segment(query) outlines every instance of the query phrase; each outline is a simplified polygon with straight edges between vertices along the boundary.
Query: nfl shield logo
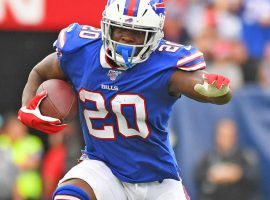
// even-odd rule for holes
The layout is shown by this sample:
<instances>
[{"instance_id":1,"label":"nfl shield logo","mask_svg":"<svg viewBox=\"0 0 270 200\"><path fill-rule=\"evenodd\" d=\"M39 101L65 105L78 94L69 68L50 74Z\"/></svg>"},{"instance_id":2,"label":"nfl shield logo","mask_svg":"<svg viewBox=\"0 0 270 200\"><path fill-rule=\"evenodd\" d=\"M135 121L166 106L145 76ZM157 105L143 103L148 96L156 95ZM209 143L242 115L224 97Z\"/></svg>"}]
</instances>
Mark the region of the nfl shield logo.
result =
<instances>
[{"instance_id":1,"label":"nfl shield logo","mask_svg":"<svg viewBox=\"0 0 270 200\"><path fill-rule=\"evenodd\" d=\"M119 75L123 72L114 70L109 70L108 74L107 75L110 79L111 81L115 81L118 75Z\"/></svg>"}]
</instances>

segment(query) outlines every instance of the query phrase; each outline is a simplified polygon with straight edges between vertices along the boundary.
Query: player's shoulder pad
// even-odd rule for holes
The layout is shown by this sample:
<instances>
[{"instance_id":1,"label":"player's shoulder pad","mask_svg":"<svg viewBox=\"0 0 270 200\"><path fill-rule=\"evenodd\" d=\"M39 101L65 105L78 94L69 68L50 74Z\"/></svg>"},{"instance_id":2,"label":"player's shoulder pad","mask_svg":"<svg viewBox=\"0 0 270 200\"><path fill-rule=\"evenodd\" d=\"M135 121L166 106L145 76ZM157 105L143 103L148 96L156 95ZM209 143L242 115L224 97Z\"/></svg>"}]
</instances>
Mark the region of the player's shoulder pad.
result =
<instances>
[{"instance_id":1,"label":"player's shoulder pad","mask_svg":"<svg viewBox=\"0 0 270 200\"><path fill-rule=\"evenodd\" d=\"M201 52L196 48L190 45L188 46L183 46L179 49L178 56L177 64L176 65L178 69L186 71L192 71L201 70L206 68L206 64L203 55L203 53Z\"/></svg>"},{"instance_id":2,"label":"player's shoulder pad","mask_svg":"<svg viewBox=\"0 0 270 200\"><path fill-rule=\"evenodd\" d=\"M70 53L75 51L86 45L94 42L101 38L101 30L87 25L79 25L78 23L74 23L61 30L56 41L55 41L53 45L56 49L58 52L65 53Z\"/></svg>"},{"instance_id":3,"label":"player's shoulder pad","mask_svg":"<svg viewBox=\"0 0 270 200\"><path fill-rule=\"evenodd\" d=\"M203 57L203 53L191 45L187 46L164 40L162 40L158 48L159 51L163 52L167 52L167 56L168 56L172 57L169 59L174 60L174 64L178 69L186 71L194 71L202 69L205 69L206 65L206 64Z\"/></svg>"}]
</instances>

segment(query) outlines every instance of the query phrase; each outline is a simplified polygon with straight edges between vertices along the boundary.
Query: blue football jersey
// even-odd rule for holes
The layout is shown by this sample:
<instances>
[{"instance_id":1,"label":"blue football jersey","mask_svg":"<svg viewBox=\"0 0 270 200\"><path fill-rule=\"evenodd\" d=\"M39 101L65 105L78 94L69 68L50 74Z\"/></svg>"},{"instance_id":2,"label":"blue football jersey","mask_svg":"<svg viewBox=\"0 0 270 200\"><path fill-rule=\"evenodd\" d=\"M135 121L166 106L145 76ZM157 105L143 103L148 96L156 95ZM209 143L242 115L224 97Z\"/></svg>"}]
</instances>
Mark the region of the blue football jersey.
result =
<instances>
[{"instance_id":1,"label":"blue football jersey","mask_svg":"<svg viewBox=\"0 0 270 200\"><path fill-rule=\"evenodd\" d=\"M180 179L178 166L175 159L174 153L169 141L168 131L167 127L168 121L173 105L178 98L168 95L168 83L174 70L181 70L192 71L206 68L202 53L190 46L185 46L162 40L157 49L145 62L138 64L132 68L128 69L120 68L116 66L112 66L108 63L102 46L101 31L90 26L82 26L78 24L73 24L61 31L58 38L54 44L58 53L59 60L63 71L78 93L79 99L79 106L80 120L86 145L85 152L90 159L102 160L121 181L135 183L158 181L165 179Z\"/></svg>"}]
</instances>

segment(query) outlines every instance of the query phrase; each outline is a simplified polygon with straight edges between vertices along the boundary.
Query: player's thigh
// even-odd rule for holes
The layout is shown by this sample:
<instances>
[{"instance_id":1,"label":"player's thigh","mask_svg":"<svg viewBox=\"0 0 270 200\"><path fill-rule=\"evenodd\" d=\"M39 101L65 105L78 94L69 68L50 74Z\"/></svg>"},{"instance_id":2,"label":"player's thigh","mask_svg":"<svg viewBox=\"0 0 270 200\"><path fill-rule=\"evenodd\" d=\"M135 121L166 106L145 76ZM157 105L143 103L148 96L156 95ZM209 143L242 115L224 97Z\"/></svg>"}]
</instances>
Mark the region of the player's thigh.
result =
<instances>
[{"instance_id":1,"label":"player's thigh","mask_svg":"<svg viewBox=\"0 0 270 200\"><path fill-rule=\"evenodd\" d=\"M190 200L190 199L183 185L182 186L182 181L179 181L171 179L165 179L162 183L155 182L155 184L151 185L149 189L149 199L158 200L169 200L167 199L174 200Z\"/></svg>"},{"instance_id":2,"label":"player's thigh","mask_svg":"<svg viewBox=\"0 0 270 200\"><path fill-rule=\"evenodd\" d=\"M83 161L71 169L59 182L59 184L67 183L67 181L71 181L73 179L80 179L80 184L84 184L88 185L87 191L91 193L91 189L94 193L96 199L101 200L125 200L127 199L124 192L123 187L120 181L113 175L111 171L103 162L95 160L83 160Z\"/></svg>"}]
</instances>

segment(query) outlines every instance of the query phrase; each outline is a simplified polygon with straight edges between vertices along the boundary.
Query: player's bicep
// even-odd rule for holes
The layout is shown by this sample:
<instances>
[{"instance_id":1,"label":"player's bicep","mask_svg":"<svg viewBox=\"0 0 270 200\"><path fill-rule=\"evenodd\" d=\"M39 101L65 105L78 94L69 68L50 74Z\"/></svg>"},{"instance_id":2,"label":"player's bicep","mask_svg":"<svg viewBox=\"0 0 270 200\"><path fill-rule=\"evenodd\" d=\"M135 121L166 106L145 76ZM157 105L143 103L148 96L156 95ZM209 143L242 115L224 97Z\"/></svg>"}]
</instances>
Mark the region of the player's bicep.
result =
<instances>
[{"instance_id":1,"label":"player's bicep","mask_svg":"<svg viewBox=\"0 0 270 200\"><path fill-rule=\"evenodd\" d=\"M208 101L209 100L205 97L199 94L194 90L194 86L199 83L203 83L202 73L203 75L204 71L202 71L206 68L206 64L203 55L203 53L199 51L195 48L191 46L182 46L178 52L179 57L176 64L176 69L171 78L169 88L169 93L174 96L184 95L196 100L204 102Z\"/></svg>"},{"instance_id":2,"label":"player's bicep","mask_svg":"<svg viewBox=\"0 0 270 200\"><path fill-rule=\"evenodd\" d=\"M43 80L54 79L65 79L65 76L61 68L57 55L57 53L52 53L46 57L33 68L33 72L34 70Z\"/></svg>"}]
</instances>

